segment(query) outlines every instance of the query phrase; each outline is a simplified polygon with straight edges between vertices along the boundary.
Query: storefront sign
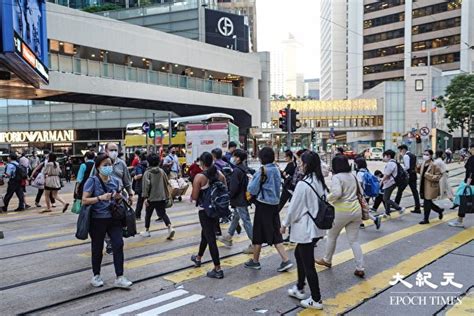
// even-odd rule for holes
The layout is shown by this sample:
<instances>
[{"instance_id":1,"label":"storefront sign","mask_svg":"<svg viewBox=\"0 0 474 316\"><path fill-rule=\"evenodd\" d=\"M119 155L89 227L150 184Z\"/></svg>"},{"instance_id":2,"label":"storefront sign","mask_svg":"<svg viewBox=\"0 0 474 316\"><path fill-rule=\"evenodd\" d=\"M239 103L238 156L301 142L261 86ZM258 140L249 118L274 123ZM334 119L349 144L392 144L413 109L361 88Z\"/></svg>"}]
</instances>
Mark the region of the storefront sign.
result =
<instances>
[{"instance_id":1,"label":"storefront sign","mask_svg":"<svg viewBox=\"0 0 474 316\"><path fill-rule=\"evenodd\" d=\"M23 143L28 142L32 143L37 142L67 142L74 141L74 130L60 130L58 131L39 131L17 132L0 132L0 143Z\"/></svg>"},{"instance_id":2,"label":"storefront sign","mask_svg":"<svg viewBox=\"0 0 474 316\"><path fill-rule=\"evenodd\" d=\"M224 47L243 52L249 52L249 27L244 16L225 12L206 9L205 12L205 25L206 43L212 44L217 46Z\"/></svg>"}]
</instances>

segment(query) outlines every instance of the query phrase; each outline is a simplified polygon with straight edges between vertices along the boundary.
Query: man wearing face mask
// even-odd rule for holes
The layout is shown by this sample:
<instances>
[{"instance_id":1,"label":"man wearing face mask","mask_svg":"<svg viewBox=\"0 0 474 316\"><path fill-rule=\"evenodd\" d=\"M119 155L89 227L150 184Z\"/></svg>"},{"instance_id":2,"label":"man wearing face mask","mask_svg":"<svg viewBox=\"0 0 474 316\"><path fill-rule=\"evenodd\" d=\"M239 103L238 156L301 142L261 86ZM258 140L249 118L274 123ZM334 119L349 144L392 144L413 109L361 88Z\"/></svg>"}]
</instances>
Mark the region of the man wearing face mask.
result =
<instances>
[{"instance_id":1,"label":"man wearing face mask","mask_svg":"<svg viewBox=\"0 0 474 316\"><path fill-rule=\"evenodd\" d=\"M420 194L424 201L424 220L418 224L429 224L429 218L431 210L438 212L440 221L443 217L443 213L444 209L442 209L433 202L433 200L438 198L440 194L440 189L439 182L441 178L442 174L438 166L434 164L432 158L433 154L433 150L426 150L423 155L423 162L419 171L421 175L420 188Z\"/></svg>"},{"instance_id":2,"label":"man wearing face mask","mask_svg":"<svg viewBox=\"0 0 474 316\"><path fill-rule=\"evenodd\" d=\"M176 153L176 148L172 145L169 149L169 153L165 158L163 162L163 166L168 168L170 170L169 179L177 179L180 171L179 160Z\"/></svg>"},{"instance_id":3,"label":"man wearing face mask","mask_svg":"<svg viewBox=\"0 0 474 316\"><path fill-rule=\"evenodd\" d=\"M117 144L113 143L108 143L105 148L105 152L112 161L113 165L111 177L118 181L120 192L124 190L128 193L128 202L131 207L133 203L132 178L125 162L118 157L118 148ZM110 240L107 235L106 240L106 252L110 255L112 252L112 247L110 243Z\"/></svg>"},{"instance_id":4,"label":"man wearing face mask","mask_svg":"<svg viewBox=\"0 0 474 316\"><path fill-rule=\"evenodd\" d=\"M395 201L391 200L392 191L393 192L397 186L395 180L398 174L398 164L395 159L395 152L392 150L388 150L383 153L383 161L387 163L385 167L383 172L384 176L382 182L384 194L385 216L390 216L390 209L392 208L402 213L404 212L404 208L400 207Z\"/></svg>"},{"instance_id":5,"label":"man wearing face mask","mask_svg":"<svg viewBox=\"0 0 474 316\"><path fill-rule=\"evenodd\" d=\"M249 180L248 174L248 170L245 166L245 162L247 159L247 153L241 149L236 149L233 153L231 160L235 167L230 177L229 185L229 194L231 207L234 209L234 215L227 234L218 239L228 247L232 247L232 238L235 233L240 219L242 219L244 228L249 239L252 240L253 232L253 228L248 209L249 204L246 197L246 193ZM243 253L248 254L253 254L253 247L251 243L248 248L244 249Z\"/></svg>"},{"instance_id":6,"label":"man wearing face mask","mask_svg":"<svg viewBox=\"0 0 474 316\"><path fill-rule=\"evenodd\" d=\"M400 154L403 158L403 167L407 172L409 176L408 181L408 185L410 188L414 199L415 205L415 209L411 213L421 214L420 202L419 193L417 189L417 178L416 167L417 163L416 160L416 156L409 151L407 145L404 144L398 147ZM403 186L398 188L398 189L395 201L398 205L401 202L402 195L406 187L407 186Z\"/></svg>"}]
</instances>

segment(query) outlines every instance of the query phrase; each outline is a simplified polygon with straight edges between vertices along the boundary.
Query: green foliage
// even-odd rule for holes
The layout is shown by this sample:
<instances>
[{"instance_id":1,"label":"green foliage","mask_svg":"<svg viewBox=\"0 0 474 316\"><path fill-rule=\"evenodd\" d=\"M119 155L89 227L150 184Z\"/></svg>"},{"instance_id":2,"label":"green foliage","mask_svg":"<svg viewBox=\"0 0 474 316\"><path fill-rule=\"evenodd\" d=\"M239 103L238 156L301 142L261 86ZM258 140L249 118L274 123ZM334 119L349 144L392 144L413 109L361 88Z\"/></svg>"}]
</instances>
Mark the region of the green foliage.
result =
<instances>
[{"instance_id":1,"label":"green foliage","mask_svg":"<svg viewBox=\"0 0 474 316\"><path fill-rule=\"evenodd\" d=\"M445 118L449 119L448 127L451 132L456 129L463 127L471 123L472 116L474 115L474 75L470 74L462 74L453 79L446 89L446 95L437 97L433 99L438 107L441 107L445 109Z\"/></svg>"},{"instance_id":2,"label":"green foliage","mask_svg":"<svg viewBox=\"0 0 474 316\"><path fill-rule=\"evenodd\" d=\"M121 9L121 7L115 4L110 3L106 3L108 4L94 6L90 6L85 8L83 8L83 11L91 13L93 13L105 11L109 11Z\"/></svg>"}]
</instances>

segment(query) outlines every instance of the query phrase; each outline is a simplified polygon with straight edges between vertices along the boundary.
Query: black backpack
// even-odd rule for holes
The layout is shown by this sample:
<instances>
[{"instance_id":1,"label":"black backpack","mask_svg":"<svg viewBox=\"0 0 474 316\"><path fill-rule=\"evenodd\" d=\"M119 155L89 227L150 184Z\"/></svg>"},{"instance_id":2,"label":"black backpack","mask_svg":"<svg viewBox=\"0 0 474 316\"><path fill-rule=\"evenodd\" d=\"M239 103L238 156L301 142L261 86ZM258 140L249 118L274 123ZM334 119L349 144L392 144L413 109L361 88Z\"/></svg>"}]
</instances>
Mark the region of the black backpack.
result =
<instances>
[{"instance_id":1,"label":"black backpack","mask_svg":"<svg viewBox=\"0 0 474 316\"><path fill-rule=\"evenodd\" d=\"M397 167L397 175L394 177L392 176L394 179L397 187L403 187L407 185L408 183L408 175L404 168L401 165L401 164L395 161L394 162L396 163Z\"/></svg>"},{"instance_id":2,"label":"black backpack","mask_svg":"<svg viewBox=\"0 0 474 316\"><path fill-rule=\"evenodd\" d=\"M19 182L28 178L27 171L25 167L19 164L17 165L13 164L11 164L15 166L15 178L13 178Z\"/></svg>"},{"instance_id":3,"label":"black backpack","mask_svg":"<svg viewBox=\"0 0 474 316\"><path fill-rule=\"evenodd\" d=\"M203 207L206 213L206 215L212 218L224 218L228 217L231 213L229 208L230 206L230 198L227 186L222 182L217 179L213 179L209 178L206 172L202 173L209 179L209 188L202 191L200 200Z\"/></svg>"},{"instance_id":4,"label":"black backpack","mask_svg":"<svg viewBox=\"0 0 474 316\"><path fill-rule=\"evenodd\" d=\"M317 195L318 199L318 212L315 219L308 211L307 213L313 221L316 226L320 229L330 229L333 227L335 216L335 210L334 206L327 202L325 195L321 197L313 187L310 183L304 180L300 180L307 184L313 191Z\"/></svg>"}]
</instances>

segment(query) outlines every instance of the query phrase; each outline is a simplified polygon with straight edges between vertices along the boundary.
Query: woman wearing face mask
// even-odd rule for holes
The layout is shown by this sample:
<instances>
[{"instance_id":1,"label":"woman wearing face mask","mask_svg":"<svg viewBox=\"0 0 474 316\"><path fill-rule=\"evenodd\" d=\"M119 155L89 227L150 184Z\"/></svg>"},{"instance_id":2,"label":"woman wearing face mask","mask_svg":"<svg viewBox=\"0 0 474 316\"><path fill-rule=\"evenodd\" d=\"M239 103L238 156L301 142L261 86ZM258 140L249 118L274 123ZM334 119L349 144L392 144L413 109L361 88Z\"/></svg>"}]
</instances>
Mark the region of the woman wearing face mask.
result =
<instances>
[{"instance_id":1,"label":"woman wearing face mask","mask_svg":"<svg viewBox=\"0 0 474 316\"><path fill-rule=\"evenodd\" d=\"M421 175L420 190L420 195L423 200L424 198L424 220L418 224L429 224L429 218L431 210L433 210L439 214L439 219L442 220L444 210L442 209L433 202L433 200L438 198L440 194L440 185L439 183L442 176L442 173L437 165L432 161L433 151L431 150L425 150L423 157L423 162L418 170Z\"/></svg>"},{"instance_id":2,"label":"woman wearing face mask","mask_svg":"<svg viewBox=\"0 0 474 316\"><path fill-rule=\"evenodd\" d=\"M48 162L45 166L43 171L45 178L45 197L46 201L47 209L42 211L42 213L51 212L51 195L54 200L60 201L63 205L62 213L64 213L67 209L69 207L69 203L67 203L57 194L61 189L61 183L60 179L61 169L57 161L57 157L54 153L49 154L49 158Z\"/></svg>"},{"instance_id":3,"label":"woman wearing face mask","mask_svg":"<svg viewBox=\"0 0 474 316\"><path fill-rule=\"evenodd\" d=\"M327 187L321 169L321 161L319 155L313 152L307 152L302 155L303 167L305 177L297 185L294 192L292 201L290 203L287 215L282 224L281 233L284 234L289 226L293 228L290 234L290 240L296 243L295 256L297 264L297 270L298 280L297 284L288 290L289 296L299 299L302 306L306 308L319 309L323 308L319 286L319 281L314 262L314 248L318 239L324 237L325 231L317 228L311 217L315 218L319 210L318 198L326 195ZM311 295L307 295L304 291L305 281L309 284Z\"/></svg>"},{"instance_id":4,"label":"woman wearing face mask","mask_svg":"<svg viewBox=\"0 0 474 316\"><path fill-rule=\"evenodd\" d=\"M100 273L104 244L104 240L107 233L110 237L113 251L113 257L115 272L117 277L114 283L114 287L125 288L129 288L133 283L123 276L123 267L124 263L122 221L112 218L110 210L112 199L121 199L119 184L117 180L111 176L113 172L112 161L106 154L101 154L95 159L96 176L90 177L86 182L84 186L82 200L82 205L91 205L91 214L90 231L92 254L92 263L93 277L90 284L95 287L100 287L104 285Z\"/></svg>"}]
</instances>

